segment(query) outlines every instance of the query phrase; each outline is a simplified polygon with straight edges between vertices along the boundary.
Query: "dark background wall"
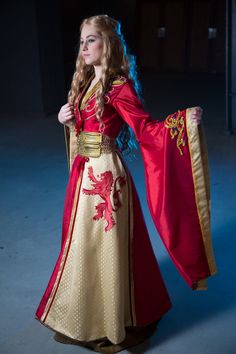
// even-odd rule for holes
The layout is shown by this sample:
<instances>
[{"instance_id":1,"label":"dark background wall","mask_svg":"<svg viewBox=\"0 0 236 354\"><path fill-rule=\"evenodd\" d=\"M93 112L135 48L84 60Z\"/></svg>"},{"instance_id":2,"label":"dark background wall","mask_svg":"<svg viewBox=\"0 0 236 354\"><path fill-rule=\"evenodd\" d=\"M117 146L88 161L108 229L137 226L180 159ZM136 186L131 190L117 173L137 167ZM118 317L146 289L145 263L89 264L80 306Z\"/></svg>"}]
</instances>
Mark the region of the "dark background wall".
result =
<instances>
[{"instance_id":1,"label":"dark background wall","mask_svg":"<svg viewBox=\"0 0 236 354\"><path fill-rule=\"evenodd\" d=\"M1 5L0 20L1 32L0 30L1 50L1 105L0 109L1 113L49 114L58 108L58 104L62 99L64 92L63 62L62 43L61 39L62 35L60 22L61 12L59 7L55 5L56 1L52 1L47 4L43 1L25 0L23 1L10 1Z\"/></svg>"},{"instance_id":2,"label":"dark background wall","mask_svg":"<svg viewBox=\"0 0 236 354\"><path fill-rule=\"evenodd\" d=\"M236 60L236 0L227 0L226 3L226 64L226 127L227 131L231 133L236 132L236 65L235 67Z\"/></svg>"},{"instance_id":3,"label":"dark background wall","mask_svg":"<svg viewBox=\"0 0 236 354\"><path fill-rule=\"evenodd\" d=\"M137 60L140 70L180 74L197 73L215 75L225 75L225 50L226 18L226 1L220 0L154 0L125 0L113 2L106 0L101 1L55 0L29 0L17 1L12 0L1 5L0 19L1 59L1 100L0 113L48 115L57 112L60 106L65 102L74 68L75 60L78 50L79 26L83 18L96 14L105 13L121 21L124 34L131 52L137 55ZM229 1L231 6L236 1Z\"/></svg>"},{"instance_id":4,"label":"dark background wall","mask_svg":"<svg viewBox=\"0 0 236 354\"><path fill-rule=\"evenodd\" d=\"M1 61L0 69L1 85L1 106L0 108L2 113L8 112L12 113L23 112L43 112L43 105L41 93L41 76L40 69L39 46L37 35L37 27L35 7L34 1L29 1L20 2L11 2L1 5L0 20Z\"/></svg>"},{"instance_id":5,"label":"dark background wall","mask_svg":"<svg viewBox=\"0 0 236 354\"><path fill-rule=\"evenodd\" d=\"M138 34L138 50L140 61L142 66L160 71L173 72L192 72L223 73L225 69L225 2L221 0L169 0L165 1L161 0L152 1L138 0L138 16L140 24Z\"/></svg>"}]
</instances>

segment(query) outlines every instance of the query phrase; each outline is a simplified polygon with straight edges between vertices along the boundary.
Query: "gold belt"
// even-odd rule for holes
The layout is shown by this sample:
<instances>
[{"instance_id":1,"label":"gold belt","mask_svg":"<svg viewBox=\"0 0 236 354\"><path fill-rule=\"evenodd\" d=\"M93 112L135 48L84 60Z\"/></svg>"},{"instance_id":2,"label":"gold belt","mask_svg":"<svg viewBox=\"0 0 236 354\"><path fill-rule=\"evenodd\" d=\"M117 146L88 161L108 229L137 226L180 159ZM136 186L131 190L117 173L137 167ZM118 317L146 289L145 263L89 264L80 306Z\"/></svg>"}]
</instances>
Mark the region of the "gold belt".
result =
<instances>
[{"instance_id":1,"label":"gold belt","mask_svg":"<svg viewBox=\"0 0 236 354\"><path fill-rule=\"evenodd\" d=\"M98 157L103 153L109 153L115 150L115 139L112 138L108 136L98 132L85 132L81 131L78 137L78 154L83 156L90 157Z\"/></svg>"}]
</instances>

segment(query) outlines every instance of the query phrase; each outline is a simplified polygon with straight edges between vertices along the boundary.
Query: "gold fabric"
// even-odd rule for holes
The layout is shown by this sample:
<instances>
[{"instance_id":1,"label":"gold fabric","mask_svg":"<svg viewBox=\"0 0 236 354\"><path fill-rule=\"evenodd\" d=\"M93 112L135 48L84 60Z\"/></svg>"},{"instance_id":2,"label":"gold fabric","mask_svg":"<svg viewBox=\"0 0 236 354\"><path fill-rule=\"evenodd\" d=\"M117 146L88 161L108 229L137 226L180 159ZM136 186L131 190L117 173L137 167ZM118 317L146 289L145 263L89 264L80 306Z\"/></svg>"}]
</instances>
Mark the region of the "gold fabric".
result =
<instances>
[{"instance_id":1,"label":"gold fabric","mask_svg":"<svg viewBox=\"0 0 236 354\"><path fill-rule=\"evenodd\" d=\"M195 197L201 229L203 237L203 241L211 275L215 274L217 271L212 245L210 225L210 184L208 166L208 156L207 149L205 143L205 138L202 124L196 124L190 117L193 108L189 108L187 111L186 123L187 133L189 143L189 147L191 159L191 164L194 182ZM206 281L201 280L198 285L197 289L202 290L207 289L206 285Z\"/></svg>"},{"instance_id":2,"label":"gold fabric","mask_svg":"<svg viewBox=\"0 0 236 354\"><path fill-rule=\"evenodd\" d=\"M81 186L81 175L77 183L75 194L74 201L72 209L71 218L68 232L68 236L66 242L63 255L61 261L60 266L54 285L51 293L47 303L45 307L44 312L41 318L41 321L45 321L44 325L45 323L46 325L46 320L50 310L60 283L63 272L66 265L66 263L71 244L73 232L74 230L74 222L76 215L79 197L80 190Z\"/></svg>"},{"instance_id":3,"label":"gold fabric","mask_svg":"<svg viewBox=\"0 0 236 354\"><path fill-rule=\"evenodd\" d=\"M103 153L108 153L115 149L115 139L113 139L106 135L102 134L98 132L85 132L83 131L79 134L78 139L78 152L81 156L92 157L98 157Z\"/></svg>"},{"instance_id":4,"label":"gold fabric","mask_svg":"<svg viewBox=\"0 0 236 354\"><path fill-rule=\"evenodd\" d=\"M55 333L54 338L57 341L66 344L72 344L82 346L93 350L93 351L105 354L113 354L134 346L139 344L150 337L155 331L159 320L142 327L126 327L126 337L124 341L118 344L113 344L106 338L102 338L92 341L86 342L76 341L63 335L59 333Z\"/></svg>"},{"instance_id":5,"label":"gold fabric","mask_svg":"<svg viewBox=\"0 0 236 354\"><path fill-rule=\"evenodd\" d=\"M68 167L69 171L70 171L73 164L75 158L78 154L78 139L76 135L75 126L75 125L72 121L71 124L68 126L65 125L64 128L65 140L66 144L66 148Z\"/></svg>"},{"instance_id":6,"label":"gold fabric","mask_svg":"<svg viewBox=\"0 0 236 354\"><path fill-rule=\"evenodd\" d=\"M75 210L75 221L70 241L63 256L65 260L65 265L62 270L53 295L53 299L50 299L50 308L46 307L45 312L42 318L46 318L45 325L73 339L81 341L90 341L100 338L107 337L114 345L123 341L125 337L125 326L133 326L131 313L129 257L129 247L130 237L128 223L123 221L128 217L129 210L128 205L129 199L127 182L123 187L120 195L121 207L112 213L116 225L107 232L103 232L106 222L103 217L98 220L93 219L97 206L101 201L101 197L97 195L88 195L82 192L83 188L91 190L91 181L88 177L90 167L96 172L96 176L100 175L106 171L111 171L115 180L119 176L124 176L127 181L127 176L119 157L115 152L108 154L103 154L98 158L91 158L86 162L81 185L78 206Z\"/></svg>"}]
</instances>

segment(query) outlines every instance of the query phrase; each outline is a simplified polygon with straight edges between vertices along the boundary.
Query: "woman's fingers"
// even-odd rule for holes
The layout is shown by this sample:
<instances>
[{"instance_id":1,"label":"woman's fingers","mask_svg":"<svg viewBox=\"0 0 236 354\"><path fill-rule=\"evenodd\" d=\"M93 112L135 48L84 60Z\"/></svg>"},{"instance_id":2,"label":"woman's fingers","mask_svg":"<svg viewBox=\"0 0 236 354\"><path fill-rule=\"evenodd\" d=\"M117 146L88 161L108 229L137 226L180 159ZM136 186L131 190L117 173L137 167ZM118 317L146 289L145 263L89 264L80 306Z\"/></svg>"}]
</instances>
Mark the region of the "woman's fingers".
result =
<instances>
[{"instance_id":1,"label":"woman's fingers","mask_svg":"<svg viewBox=\"0 0 236 354\"><path fill-rule=\"evenodd\" d=\"M60 123L64 124L74 118L74 112L73 105L69 104L71 103L66 103L66 104L62 106L58 114L58 119Z\"/></svg>"},{"instance_id":2,"label":"woman's fingers","mask_svg":"<svg viewBox=\"0 0 236 354\"><path fill-rule=\"evenodd\" d=\"M194 113L199 115L200 114L201 115L203 110L202 109L202 108L198 106L193 108L195 109L193 111Z\"/></svg>"},{"instance_id":3,"label":"woman's fingers","mask_svg":"<svg viewBox=\"0 0 236 354\"><path fill-rule=\"evenodd\" d=\"M66 106L62 107L64 111L73 111L73 106L70 106L68 103Z\"/></svg>"},{"instance_id":4,"label":"woman's fingers","mask_svg":"<svg viewBox=\"0 0 236 354\"><path fill-rule=\"evenodd\" d=\"M64 110L64 112L65 115L72 114L73 114L73 111L71 109L68 109Z\"/></svg>"},{"instance_id":5,"label":"woman's fingers","mask_svg":"<svg viewBox=\"0 0 236 354\"><path fill-rule=\"evenodd\" d=\"M72 115L69 116L66 116L65 120L67 121L72 119L73 118L75 117Z\"/></svg>"},{"instance_id":6,"label":"woman's fingers","mask_svg":"<svg viewBox=\"0 0 236 354\"><path fill-rule=\"evenodd\" d=\"M193 111L192 109L191 119L198 124L201 122L202 116L202 111L203 111L201 107L197 106L198 107L194 107Z\"/></svg>"}]
</instances>

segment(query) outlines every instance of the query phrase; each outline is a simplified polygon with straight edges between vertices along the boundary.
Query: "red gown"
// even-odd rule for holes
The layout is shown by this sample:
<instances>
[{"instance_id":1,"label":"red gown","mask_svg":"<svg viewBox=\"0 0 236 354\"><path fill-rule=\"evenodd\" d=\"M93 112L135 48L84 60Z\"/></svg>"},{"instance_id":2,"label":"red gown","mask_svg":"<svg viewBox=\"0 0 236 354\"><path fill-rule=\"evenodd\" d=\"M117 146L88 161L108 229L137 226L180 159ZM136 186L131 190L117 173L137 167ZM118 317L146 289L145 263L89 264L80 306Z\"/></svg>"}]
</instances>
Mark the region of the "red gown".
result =
<instances>
[{"instance_id":1,"label":"red gown","mask_svg":"<svg viewBox=\"0 0 236 354\"><path fill-rule=\"evenodd\" d=\"M71 172L66 194L64 211L61 250L52 275L36 312L36 318L43 324L68 338L85 343L107 338L114 346L125 342L128 328L145 327L161 318L172 306L151 245L134 184L119 152L115 151L96 157L84 157L79 155L77 149L77 135L80 131L99 132L99 123L95 114L95 94L99 83L86 93L90 80L78 99L79 103L75 106L76 126L66 130L69 165ZM205 279L216 272L210 232L210 197L207 153L202 128L190 119L191 108L170 114L164 121L153 120L144 109L133 87L131 80L122 76L114 80L111 88L104 98L105 103L102 118L104 125L104 134L113 138L117 137L124 121L133 129L140 147L144 161L147 199L150 212L159 234L170 256L183 278L192 289L206 289Z\"/></svg>"}]
</instances>

